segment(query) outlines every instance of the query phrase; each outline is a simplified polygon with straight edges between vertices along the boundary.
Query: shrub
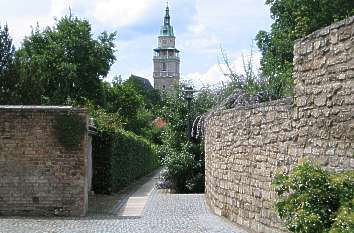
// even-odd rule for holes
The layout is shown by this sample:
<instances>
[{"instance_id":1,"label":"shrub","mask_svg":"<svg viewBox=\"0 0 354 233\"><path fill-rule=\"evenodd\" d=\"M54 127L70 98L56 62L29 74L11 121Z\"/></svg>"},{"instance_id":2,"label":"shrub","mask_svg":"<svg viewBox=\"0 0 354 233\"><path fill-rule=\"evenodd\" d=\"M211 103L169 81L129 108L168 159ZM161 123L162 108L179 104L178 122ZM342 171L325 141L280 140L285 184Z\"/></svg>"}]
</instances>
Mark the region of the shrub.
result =
<instances>
[{"instance_id":1,"label":"shrub","mask_svg":"<svg viewBox=\"0 0 354 233\"><path fill-rule=\"evenodd\" d=\"M165 166L166 170L164 173L163 178L168 185L168 189L169 187L178 193L200 193L204 192L204 164L203 160L197 160L194 155L190 152L191 148L189 143L180 150L170 147L162 146L162 150L165 154L163 161L163 165Z\"/></svg>"},{"instance_id":2,"label":"shrub","mask_svg":"<svg viewBox=\"0 0 354 233\"><path fill-rule=\"evenodd\" d=\"M93 139L93 155L94 177L93 188L98 193L106 193L117 192L131 183L135 180L151 172L159 166L159 160L154 146L146 140L130 132L121 130L114 133L101 133Z\"/></svg>"},{"instance_id":3,"label":"shrub","mask_svg":"<svg viewBox=\"0 0 354 233\"><path fill-rule=\"evenodd\" d=\"M344 171L346 172L334 173L331 177L331 182L335 188L337 194L340 200L340 208L335 215L334 222L330 231L330 233L347 233L354 232L354 171Z\"/></svg>"},{"instance_id":4,"label":"shrub","mask_svg":"<svg viewBox=\"0 0 354 233\"><path fill-rule=\"evenodd\" d=\"M280 174L275 177L273 184L278 195L275 205L276 211L285 224L288 229L293 232L309 233L320 232L327 232L333 227L331 232L347 232L342 229L348 229L348 232L353 232L354 228L352 222L353 212L351 208L354 195L354 171L338 173L330 173L324 170L320 166L313 165L308 162L305 162L295 167L289 175Z\"/></svg>"},{"instance_id":5,"label":"shrub","mask_svg":"<svg viewBox=\"0 0 354 233\"><path fill-rule=\"evenodd\" d=\"M333 233L350 233L354 232L354 199L352 199L352 200L338 210L338 212L336 216L334 224L333 223L331 230L328 232Z\"/></svg>"}]
</instances>

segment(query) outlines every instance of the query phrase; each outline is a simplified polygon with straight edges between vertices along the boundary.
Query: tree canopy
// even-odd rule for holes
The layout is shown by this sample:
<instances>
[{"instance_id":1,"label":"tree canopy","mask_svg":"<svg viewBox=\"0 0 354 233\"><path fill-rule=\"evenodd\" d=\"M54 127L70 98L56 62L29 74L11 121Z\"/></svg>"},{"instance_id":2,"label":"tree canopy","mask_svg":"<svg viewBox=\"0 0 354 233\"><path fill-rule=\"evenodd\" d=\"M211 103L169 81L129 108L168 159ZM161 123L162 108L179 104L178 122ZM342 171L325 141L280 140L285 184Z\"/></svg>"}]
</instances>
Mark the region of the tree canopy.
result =
<instances>
[{"instance_id":1,"label":"tree canopy","mask_svg":"<svg viewBox=\"0 0 354 233\"><path fill-rule=\"evenodd\" d=\"M124 83L125 85L129 85L134 88L136 92L140 94L143 98L146 107L149 109L154 108L152 107L158 104L161 103L161 98L158 90L154 89L151 85L146 79L133 75L131 75L128 80L127 79Z\"/></svg>"},{"instance_id":2,"label":"tree canopy","mask_svg":"<svg viewBox=\"0 0 354 233\"><path fill-rule=\"evenodd\" d=\"M93 39L91 29L89 22L70 15L64 17L57 21L56 25L52 28L48 27L41 32L38 27L33 30L31 36L27 37L24 41L21 48L17 52L16 56L20 69L20 76L23 83L24 89L22 102L29 104L64 104L70 102L82 102L84 98L93 101L97 104L102 104L103 96L104 95L101 81L107 74L111 66L115 60L114 51L114 41L116 34L103 32L97 39Z\"/></svg>"},{"instance_id":3,"label":"tree canopy","mask_svg":"<svg viewBox=\"0 0 354 233\"><path fill-rule=\"evenodd\" d=\"M292 87L293 51L294 41L318 29L331 24L335 21L343 19L354 14L354 0L314 0L310 1L306 0L267 0L266 2L271 8L271 16L274 20L270 32L260 31L256 37L257 44L262 54L261 64L262 74L268 80L269 88L272 92L272 95L278 98L291 94Z\"/></svg>"}]
</instances>

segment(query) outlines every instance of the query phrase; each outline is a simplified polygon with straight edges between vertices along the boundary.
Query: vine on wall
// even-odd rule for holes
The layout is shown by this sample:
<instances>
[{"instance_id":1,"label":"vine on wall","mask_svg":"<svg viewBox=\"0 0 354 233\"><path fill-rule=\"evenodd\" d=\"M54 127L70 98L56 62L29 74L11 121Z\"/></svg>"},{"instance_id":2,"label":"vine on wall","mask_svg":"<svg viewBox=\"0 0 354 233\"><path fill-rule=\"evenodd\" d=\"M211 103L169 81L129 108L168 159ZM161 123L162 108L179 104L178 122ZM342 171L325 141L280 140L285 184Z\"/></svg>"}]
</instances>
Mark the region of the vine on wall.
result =
<instances>
[{"instance_id":1,"label":"vine on wall","mask_svg":"<svg viewBox=\"0 0 354 233\"><path fill-rule=\"evenodd\" d=\"M86 130L86 125L84 119L80 116L79 115L68 112L69 113L58 115L56 116L54 122L54 127L56 136L58 140L65 148L70 149L77 149Z\"/></svg>"}]
</instances>

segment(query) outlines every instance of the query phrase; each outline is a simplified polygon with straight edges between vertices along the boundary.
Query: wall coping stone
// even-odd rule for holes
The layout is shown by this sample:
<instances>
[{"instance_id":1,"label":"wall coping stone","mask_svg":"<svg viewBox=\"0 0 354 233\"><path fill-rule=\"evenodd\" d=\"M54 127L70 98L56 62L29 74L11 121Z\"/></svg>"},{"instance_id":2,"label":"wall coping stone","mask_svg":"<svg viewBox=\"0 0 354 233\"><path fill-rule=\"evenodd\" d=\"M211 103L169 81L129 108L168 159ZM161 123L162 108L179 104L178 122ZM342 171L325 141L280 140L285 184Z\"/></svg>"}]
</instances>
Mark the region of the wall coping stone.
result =
<instances>
[{"instance_id":1,"label":"wall coping stone","mask_svg":"<svg viewBox=\"0 0 354 233\"><path fill-rule=\"evenodd\" d=\"M59 112L68 111L80 113L87 113L87 110L83 108L77 108L70 106L41 106L21 105L0 105L0 112Z\"/></svg>"},{"instance_id":2,"label":"wall coping stone","mask_svg":"<svg viewBox=\"0 0 354 233\"><path fill-rule=\"evenodd\" d=\"M218 108L213 110L207 114L206 119L207 120L211 117L215 116L219 116L220 114L224 114L229 113L240 110L250 110L262 108L271 107L279 107L284 106L293 107L294 99L294 97L287 97L280 99L271 101L258 103L244 106L237 106L233 108L228 109L222 108Z\"/></svg>"},{"instance_id":3,"label":"wall coping stone","mask_svg":"<svg viewBox=\"0 0 354 233\"><path fill-rule=\"evenodd\" d=\"M297 44L308 40L313 38L317 38L320 35L328 35L331 29L336 29L345 26L353 24L354 20L354 16L352 16L350 17L334 23L328 26L317 30L303 37L296 40L295 39L295 44Z\"/></svg>"}]
</instances>

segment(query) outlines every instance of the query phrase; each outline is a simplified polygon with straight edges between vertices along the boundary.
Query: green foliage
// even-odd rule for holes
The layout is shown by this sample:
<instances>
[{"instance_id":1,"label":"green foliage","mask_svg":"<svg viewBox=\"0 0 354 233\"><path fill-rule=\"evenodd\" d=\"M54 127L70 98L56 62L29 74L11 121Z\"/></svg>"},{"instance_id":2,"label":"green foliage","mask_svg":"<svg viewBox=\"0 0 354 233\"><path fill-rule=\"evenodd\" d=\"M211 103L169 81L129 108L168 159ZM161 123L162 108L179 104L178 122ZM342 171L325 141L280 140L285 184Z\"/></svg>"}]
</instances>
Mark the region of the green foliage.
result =
<instances>
[{"instance_id":1,"label":"green foliage","mask_svg":"<svg viewBox=\"0 0 354 233\"><path fill-rule=\"evenodd\" d=\"M15 49L12 43L12 39L9 34L9 30L7 24L2 28L0 24L0 104L16 104L18 96L16 91L18 80L15 63Z\"/></svg>"},{"instance_id":2,"label":"green foliage","mask_svg":"<svg viewBox=\"0 0 354 233\"><path fill-rule=\"evenodd\" d=\"M137 113L137 115L133 118L128 121L125 127L128 130L133 132L138 135L144 136L145 138L150 139L152 140L154 136L154 128L153 123L154 117L152 113L146 109L145 108L141 108Z\"/></svg>"},{"instance_id":3,"label":"green foliage","mask_svg":"<svg viewBox=\"0 0 354 233\"><path fill-rule=\"evenodd\" d=\"M127 82L114 81L112 85L105 84L106 102L105 108L109 115L119 115L121 119L122 126L125 130L134 132L136 134L144 137L152 141L156 141L159 136L159 130L154 127L153 124L154 116L151 110L148 110L144 102L146 98L139 93L136 88L126 81Z\"/></svg>"},{"instance_id":4,"label":"green foliage","mask_svg":"<svg viewBox=\"0 0 354 233\"><path fill-rule=\"evenodd\" d=\"M152 86L145 82L145 80L139 77L132 75L131 75L128 80L125 81L124 84L130 86L135 89L136 92L143 97L144 103L147 109L151 109L155 106L160 104L161 102L161 97L159 91L153 88Z\"/></svg>"},{"instance_id":5,"label":"green foliage","mask_svg":"<svg viewBox=\"0 0 354 233\"><path fill-rule=\"evenodd\" d=\"M340 172L331 174L331 183L334 187L336 189L336 193L339 195L339 199L342 204L351 202L354 194L354 172L352 171L343 171L345 172Z\"/></svg>"},{"instance_id":6,"label":"green foliage","mask_svg":"<svg viewBox=\"0 0 354 233\"><path fill-rule=\"evenodd\" d=\"M94 175L95 173L93 185L96 192L103 193L117 192L129 184L136 179L148 174L159 166L159 161L155 146L146 140L130 132L120 130L120 132L110 133L101 132L99 136L94 137L93 144L93 157Z\"/></svg>"},{"instance_id":7,"label":"green foliage","mask_svg":"<svg viewBox=\"0 0 354 233\"><path fill-rule=\"evenodd\" d=\"M182 83L179 88L175 90L174 95L167 95L163 96L161 105L156 114L167 121L167 126L162 130L161 139L162 144L159 148L159 156L166 169L163 176L166 183L168 187L180 193L199 193L204 192L204 151L202 148L203 141L193 139L192 141L187 135L187 121L189 116L191 121L196 117L201 115L209 110L214 103L214 97L206 90L195 97L191 103L190 111L189 111L187 102L184 98L182 89L187 85Z\"/></svg>"},{"instance_id":8,"label":"green foliage","mask_svg":"<svg viewBox=\"0 0 354 233\"><path fill-rule=\"evenodd\" d=\"M92 158L93 176L92 183L93 189L96 193L100 193L109 194L112 192L112 172L113 172L111 160L112 152L112 146L114 142L113 133L103 131L99 131L98 135L94 135L92 139Z\"/></svg>"},{"instance_id":9,"label":"green foliage","mask_svg":"<svg viewBox=\"0 0 354 233\"><path fill-rule=\"evenodd\" d=\"M111 86L106 87L106 101L107 99L106 108L108 112L117 113L124 117L127 123L130 119L136 118L139 110L144 107L143 98L136 92L134 88L128 85L124 85L120 83L113 83Z\"/></svg>"},{"instance_id":10,"label":"green foliage","mask_svg":"<svg viewBox=\"0 0 354 233\"><path fill-rule=\"evenodd\" d=\"M352 199L352 200L341 207L337 212L337 214L334 220L335 221L330 230L329 233L352 233L354 230L354 199Z\"/></svg>"},{"instance_id":11,"label":"green foliage","mask_svg":"<svg viewBox=\"0 0 354 233\"><path fill-rule=\"evenodd\" d=\"M163 151L159 152L164 154L162 162L166 169L164 176L165 181L171 184L169 188L170 188L179 193L199 193L204 192L204 160L196 160L195 154L191 153L192 149L192 145L188 143L179 150L176 150L176 148L169 147L168 145L165 145L160 148Z\"/></svg>"},{"instance_id":12,"label":"green foliage","mask_svg":"<svg viewBox=\"0 0 354 233\"><path fill-rule=\"evenodd\" d=\"M293 46L295 40L325 26L329 25L335 21L343 19L354 14L354 1L350 0L315 0L311 1L305 0L267 0L266 4L270 5L272 17L275 20L271 27L271 32L260 31L256 38L257 44L262 54L261 64L262 68L262 76L266 77L269 81L269 85L268 89L272 91L272 95L278 98L285 96L291 95L293 82L292 73L293 67L292 63L293 59Z\"/></svg>"},{"instance_id":13,"label":"green foliage","mask_svg":"<svg viewBox=\"0 0 354 233\"><path fill-rule=\"evenodd\" d=\"M208 112L217 104L216 93L208 89L202 89L195 97L193 101L193 109L195 117L196 117L199 115L201 115Z\"/></svg>"},{"instance_id":14,"label":"green foliage","mask_svg":"<svg viewBox=\"0 0 354 233\"><path fill-rule=\"evenodd\" d=\"M112 161L112 165L113 171L112 175L113 181L113 190L118 190L123 187L129 184L136 179L151 172L159 166L159 162L156 153L155 149L151 143L144 139L130 132L125 131L121 131L120 133L115 135L115 143L113 148Z\"/></svg>"},{"instance_id":15,"label":"green foliage","mask_svg":"<svg viewBox=\"0 0 354 233\"><path fill-rule=\"evenodd\" d=\"M273 184L278 196L275 206L280 217L290 231L302 233L327 232L331 229L334 233L340 229L348 229L350 233L354 230L351 220L352 212L350 211L352 199L354 198L354 172L352 171L341 173L337 173L331 174L320 167L313 165L308 162L305 162L295 167L288 176L280 174L275 177Z\"/></svg>"},{"instance_id":16,"label":"green foliage","mask_svg":"<svg viewBox=\"0 0 354 233\"><path fill-rule=\"evenodd\" d=\"M175 191L179 193L183 193L187 191L187 186L186 188L187 181L192 175L192 171L194 163L193 157L184 147L182 151L177 151L172 148L165 147L164 153L167 153L163 161L164 166L166 167L168 172L164 178L172 184L171 188L175 190Z\"/></svg>"},{"instance_id":17,"label":"green foliage","mask_svg":"<svg viewBox=\"0 0 354 233\"><path fill-rule=\"evenodd\" d=\"M33 30L31 35L24 40L22 46L16 53L16 60L21 81L21 103L26 104L50 104L61 105L66 103L69 98L79 104L85 99L91 100L96 104L102 104L103 94L101 79L106 76L115 59L114 54L114 45L115 33L109 34L105 32L100 35L97 39L93 39L89 22L70 15L60 19L53 28L48 27L42 31L37 28Z\"/></svg>"},{"instance_id":18,"label":"green foliage","mask_svg":"<svg viewBox=\"0 0 354 233\"><path fill-rule=\"evenodd\" d=\"M175 91L174 95L163 95L163 101L160 108L157 111L157 115L166 120L169 124L171 132L174 136L173 140L175 141L175 145L183 144L183 142L187 140L186 133L187 127L186 123L188 114L187 101L183 98L182 91L182 87Z\"/></svg>"},{"instance_id":19,"label":"green foliage","mask_svg":"<svg viewBox=\"0 0 354 233\"><path fill-rule=\"evenodd\" d=\"M238 73L233 70L233 66L230 62L228 57L225 51L221 48L221 52L223 63L220 67L225 76L229 79L227 83L223 83L222 87L213 94L216 98L216 103L219 104L223 102L232 102L231 106L227 104L226 108L231 108L235 105L239 105L243 102L247 102L250 104L269 101L277 98L274 94L274 86L271 85L272 81L265 76L261 75L258 68L256 68L253 58L254 54L253 47L252 45L250 54L248 58L242 55L243 65L243 74ZM223 69L226 67L226 70Z\"/></svg>"},{"instance_id":20,"label":"green foliage","mask_svg":"<svg viewBox=\"0 0 354 233\"><path fill-rule=\"evenodd\" d=\"M76 149L80 144L83 137L84 133L86 130L86 123L84 119L80 116L77 114L72 113L68 112L68 113L55 116L54 123L55 134L58 140L65 148L70 149Z\"/></svg>"},{"instance_id":21,"label":"green foliage","mask_svg":"<svg viewBox=\"0 0 354 233\"><path fill-rule=\"evenodd\" d=\"M115 133L122 129L123 125L123 121L122 117L118 114L116 113L112 113L108 112L104 109L98 106L95 106L91 104L86 104L86 107L89 109L90 115L94 120L95 126L96 126L98 131L103 132Z\"/></svg>"}]
</instances>

